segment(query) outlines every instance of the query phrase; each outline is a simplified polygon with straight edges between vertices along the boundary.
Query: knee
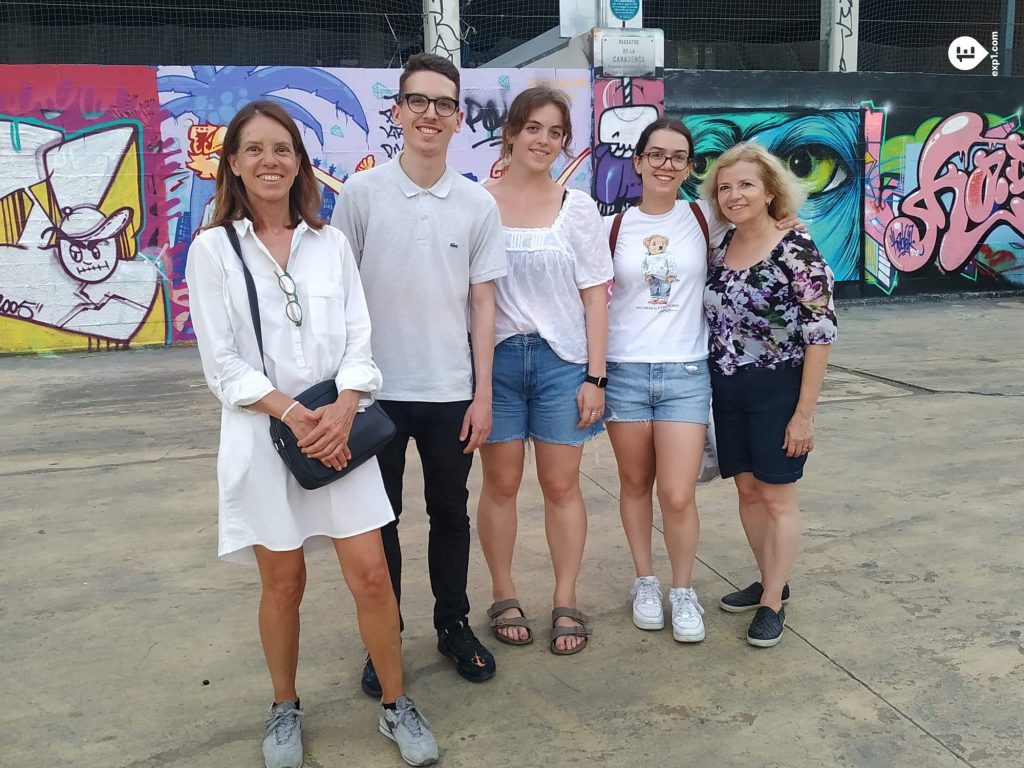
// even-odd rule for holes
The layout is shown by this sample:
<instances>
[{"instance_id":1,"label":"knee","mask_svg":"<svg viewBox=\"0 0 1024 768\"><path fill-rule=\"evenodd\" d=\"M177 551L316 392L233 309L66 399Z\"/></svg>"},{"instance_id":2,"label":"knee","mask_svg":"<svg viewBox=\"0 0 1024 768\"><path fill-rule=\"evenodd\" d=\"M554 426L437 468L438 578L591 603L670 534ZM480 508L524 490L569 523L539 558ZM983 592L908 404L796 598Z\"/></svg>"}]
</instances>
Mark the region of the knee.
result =
<instances>
[{"instance_id":1,"label":"knee","mask_svg":"<svg viewBox=\"0 0 1024 768\"><path fill-rule=\"evenodd\" d=\"M275 574L263 584L263 597L269 600L280 610L297 610L302 600L305 584L305 573L301 571L284 574Z\"/></svg>"},{"instance_id":2,"label":"knee","mask_svg":"<svg viewBox=\"0 0 1024 768\"><path fill-rule=\"evenodd\" d=\"M767 516L775 521L785 519L793 515L797 514L798 510L795 499L791 494L781 493L767 493L763 495L763 507Z\"/></svg>"},{"instance_id":3,"label":"knee","mask_svg":"<svg viewBox=\"0 0 1024 768\"><path fill-rule=\"evenodd\" d=\"M629 497L642 497L649 498L652 493L654 485L654 477L653 473L620 473L620 494Z\"/></svg>"},{"instance_id":4,"label":"knee","mask_svg":"<svg viewBox=\"0 0 1024 768\"><path fill-rule=\"evenodd\" d=\"M385 600L392 591L392 586L386 560L382 557L371 562L361 564L350 572L347 579L350 590L357 601L369 600L378 603Z\"/></svg>"},{"instance_id":5,"label":"knee","mask_svg":"<svg viewBox=\"0 0 1024 768\"><path fill-rule=\"evenodd\" d=\"M763 498L761 490L756 480L751 476L737 476L735 482L740 504L744 506L757 505L763 502Z\"/></svg>"},{"instance_id":6,"label":"knee","mask_svg":"<svg viewBox=\"0 0 1024 768\"><path fill-rule=\"evenodd\" d=\"M685 516L689 513L696 513L695 489L672 489L658 492L659 502L663 515Z\"/></svg>"},{"instance_id":7,"label":"knee","mask_svg":"<svg viewBox=\"0 0 1024 768\"><path fill-rule=\"evenodd\" d=\"M511 502L516 499L521 483L522 475L518 473L490 473L485 475L483 493L499 504Z\"/></svg>"},{"instance_id":8,"label":"knee","mask_svg":"<svg viewBox=\"0 0 1024 768\"><path fill-rule=\"evenodd\" d=\"M582 498L577 475L571 478L552 480L548 480L542 484L542 491L545 499L548 503L558 507L567 505Z\"/></svg>"}]
</instances>

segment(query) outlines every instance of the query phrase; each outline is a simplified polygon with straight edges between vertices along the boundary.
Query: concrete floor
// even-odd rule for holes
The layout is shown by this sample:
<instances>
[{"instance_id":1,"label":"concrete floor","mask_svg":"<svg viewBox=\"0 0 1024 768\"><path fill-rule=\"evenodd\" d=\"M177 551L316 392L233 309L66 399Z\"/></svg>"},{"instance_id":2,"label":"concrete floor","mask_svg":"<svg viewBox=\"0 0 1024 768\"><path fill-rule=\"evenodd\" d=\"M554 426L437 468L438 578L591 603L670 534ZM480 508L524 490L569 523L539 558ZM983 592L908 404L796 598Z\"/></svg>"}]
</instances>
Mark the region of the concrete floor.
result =
<instances>
[{"instance_id":1,"label":"concrete floor","mask_svg":"<svg viewBox=\"0 0 1024 768\"><path fill-rule=\"evenodd\" d=\"M535 479L524 483L517 563L520 596L539 628L534 645L516 649L492 642L500 673L482 686L463 682L434 648L426 570L421 485L410 471L403 527L406 560L405 659L409 691L432 720L445 766L699 765L711 768L914 767L1014 768L1024 765L1024 624L1022 620L1024 471L1024 299L1004 298L841 308L841 332L818 415L818 446L800 488L807 527L793 581L786 637L774 650L755 650L743 642L748 616L728 615L715 607L719 595L754 578L729 483L719 481L699 490L703 532L694 584L707 610L707 640L691 647L674 643L670 631L642 633L632 627L626 603L633 573L618 519L616 467L605 437L587 447L582 482L591 522L581 589L582 608L594 617L595 634L584 654L562 659L547 652L544 624L552 582ZM257 573L217 562L215 460L219 409L201 380L196 349L1 359L0 524L0 766L175 768L259 766L262 719L271 695L256 631ZM399 766L397 750L376 732L374 705L357 689L362 653L350 598L331 559L311 561L300 672L307 766ZM483 558L475 543L470 577L475 625L483 638L490 593ZM668 566L659 543L657 569L667 581Z\"/></svg>"}]
</instances>

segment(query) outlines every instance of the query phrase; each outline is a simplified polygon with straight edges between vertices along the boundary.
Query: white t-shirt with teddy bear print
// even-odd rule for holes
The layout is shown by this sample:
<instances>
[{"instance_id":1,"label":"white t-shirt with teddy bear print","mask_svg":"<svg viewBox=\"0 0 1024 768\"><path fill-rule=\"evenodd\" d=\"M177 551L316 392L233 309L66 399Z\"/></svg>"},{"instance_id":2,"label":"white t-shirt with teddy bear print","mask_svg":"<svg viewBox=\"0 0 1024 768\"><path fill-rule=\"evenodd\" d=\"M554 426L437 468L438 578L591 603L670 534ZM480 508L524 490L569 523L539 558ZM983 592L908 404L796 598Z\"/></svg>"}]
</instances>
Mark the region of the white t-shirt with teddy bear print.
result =
<instances>
[{"instance_id":1,"label":"white t-shirt with teddy bear print","mask_svg":"<svg viewBox=\"0 0 1024 768\"><path fill-rule=\"evenodd\" d=\"M635 207L624 213L613 258L614 282L609 309L609 334L607 356L609 362L691 362L708 358L708 331L704 313L703 294L706 278L708 246L704 234L687 201L679 200L670 212L657 216L647 215ZM708 223L711 243L718 244L728 229L728 224L713 218L710 205L703 201L698 201ZM606 232L610 232L614 216L605 217Z\"/></svg>"}]
</instances>

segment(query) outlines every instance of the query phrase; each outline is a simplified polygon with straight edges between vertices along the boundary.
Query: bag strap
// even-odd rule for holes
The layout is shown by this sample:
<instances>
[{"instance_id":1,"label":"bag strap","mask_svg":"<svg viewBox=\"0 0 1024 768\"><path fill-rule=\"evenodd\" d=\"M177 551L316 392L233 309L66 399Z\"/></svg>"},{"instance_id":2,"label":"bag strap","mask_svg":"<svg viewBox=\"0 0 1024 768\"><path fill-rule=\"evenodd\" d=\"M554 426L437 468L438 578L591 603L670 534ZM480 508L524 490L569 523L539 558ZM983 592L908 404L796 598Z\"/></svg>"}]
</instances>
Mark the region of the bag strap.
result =
<instances>
[{"instance_id":1,"label":"bag strap","mask_svg":"<svg viewBox=\"0 0 1024 768\"><path fill-rule=\"evenodd\" d=\"M612 259L614 258L618 237L625 211L620 211L614 216L609 237L609 245Z\"/></svg>"},{"instance_id":2,"label":"bag strap","mask_svg":"<svg viewBox=\"0 0 1024 768\"><path fill-rule=\"evenodd\" d=\"M710 235L708 223L703 211L697 202L693 201L689 201L689 205L692 212L700 227L706 242L709 264L710 262Z\"/></svg>"},{"instance_id":3,"label":"bag strap","mask_svg":"<svg viewBox=\"0 0 1024 768\"><path fill-rule=\"evenodd\" d=\"M264 357L261 325L257 293L252 275L242 256L240 244L238 237L232 222L225 222L223 226L228 239L234 251L241 262L245 280L252 319L264 374L267 374Z\"/></svg>"}]
</instances>

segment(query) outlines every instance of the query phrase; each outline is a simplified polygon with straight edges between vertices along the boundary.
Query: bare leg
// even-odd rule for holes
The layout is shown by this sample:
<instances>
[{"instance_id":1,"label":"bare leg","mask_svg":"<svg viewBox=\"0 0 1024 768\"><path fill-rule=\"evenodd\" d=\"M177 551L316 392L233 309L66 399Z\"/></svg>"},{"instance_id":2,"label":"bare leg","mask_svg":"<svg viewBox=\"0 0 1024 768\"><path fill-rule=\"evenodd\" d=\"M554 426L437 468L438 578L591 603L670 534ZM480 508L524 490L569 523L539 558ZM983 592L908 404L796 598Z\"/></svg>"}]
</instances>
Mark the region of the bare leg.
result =
<instances>
[{"instance_id":1,"label":"bare leg","mask_svg":"<svg viewBox=\"0 0 1024 768\"><path fill-rule=\"evenodd\" d=\"M664 523L664 534L673 574L672 587L690 587L693 567L699 541L700 525L695 496L695 488L705 441L706 427L700 424L677 422L655 422L654 433L657 473L657 490Z\"/></svg>"},{"instance_id":2,"label":"bare leg","mask_svg":"<svg viewBox=\"0 0 1024 768\"><path fill-rule=\"evenodd\" d=\"M262 591L259 609L259 630L266 661L273 685L275 703L299 700L295 685L298 659L300 623L299 610L306 582L306 573L303 549L275 552L257 544L254 549L262 584Z\"/></svg>"},{"instance_id":3,"label":"bare leg","mask_svg":"<svg viewBox=\"0 0 1024 768\"><path fill-rule=\"evenodd\" d=\"M491 575L493 599L497 601L515 597L516 590L512 575L512 565L517 534L517 496L524 470L525 442L516 440L480 446L480 451L483 474L483 480L478 507L477 528L479 540ZM506 626L497 630L509 639L523 641L527 639L527 628ZM501 614L502 618L520 616L518 611L511 609Z\"/></svg>"},{"instance_id":4,"label":"bare leg","mask_svg":"<svg viewBox=\"0 0 1024 768\"><path fill-rule=\"evenodd\" d=\"M333 540L345 580L355 602L360 632L381 684L383 702L393 703L404 694L398 604L391 583L380 532L374 530L356 536Z\"/></svg>"},{"instance_id":5,"label":"bare leg","mask_svg":"<svg viewBox=\"0 0 1024 768\"><path fill-rule=\"evenodd\" d=\"M801 519L795 483L780 485L755 482L759 485L764 506L767 511L762 556L764 560L763 583L764 589L761 604L778 612L782 606L782 591L795 562L800 537Z\"/></svg>"},{"instance_id":6,"label":"bare leg","mask_svg":"<svg viewBox=\"0 0 1024 768\"><path fill-rule=\"evenodd\" d=\"M655 448L653 422L609 422L607 428L616 459L620 484L620 516L638 577L653 575L652 541L653 519L653 505L652 494L655 478Z\"/></svg>"},{"instance_id":7,"label":"bare leg","mask_svg":"<svg viewBox=\"0 0 1024 768\"><path fill-rule=\"evenodd\" d=\"M538 476L545 502L545 529L555 577L554 606L577 608L576 584L582 561L587 529L587 518L579 483L579 474L583 446L557 445L534 440ZM555 643L560 650L572 650L583 641L576 637L561 637ZM558 626L575 626L574 622L567 618L559 618Z\"/></svg>"},{"instance_id":8,"label":"bare leg","mask_svg":"<svg viewBox=\"0 0 1024 768\"><path fill-rule=\"evenodd\" d=\"M760 482L756 480L751 472L746 472L735 475L734 481L737 488L739 499L739 515L747 540L755 559L760 575L760 580L763 584L765 571L764 556L763 557L767 513L759 491Z\"/></svg>"}]
</instances>

